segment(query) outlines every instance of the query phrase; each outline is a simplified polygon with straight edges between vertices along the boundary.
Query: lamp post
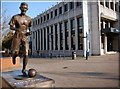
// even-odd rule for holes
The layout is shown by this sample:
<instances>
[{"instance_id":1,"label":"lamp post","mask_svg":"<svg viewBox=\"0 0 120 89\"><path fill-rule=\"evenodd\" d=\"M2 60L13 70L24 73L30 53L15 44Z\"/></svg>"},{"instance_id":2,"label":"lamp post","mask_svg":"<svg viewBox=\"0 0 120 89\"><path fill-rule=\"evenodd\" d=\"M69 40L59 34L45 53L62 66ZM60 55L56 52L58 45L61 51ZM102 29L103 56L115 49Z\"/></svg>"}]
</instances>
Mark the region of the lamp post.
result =
<instances>
[{"instance_id":1,"label":"lamp post","mask_svg":"<svg viewBox=\"0 0 120 89\"><path fill-rule=\"evenodd\" d=\"M86 56L86 60L88 60L89 53L88 46L88 35L86 31L86 36L81 38L86 38L86 50L83 51L87 51L84 53L86 53L85 58Z\"/></svg>"},{"instance_id":2,"label":"lamp post","mask_svg":"<svg viewBox=\"0 0 120 89\"><path fill-rule=\"evenodd\" d=\"M86 31L86 60L88 60L89 53L88 48L88 35Z\"/></svg>"}]
</instances>

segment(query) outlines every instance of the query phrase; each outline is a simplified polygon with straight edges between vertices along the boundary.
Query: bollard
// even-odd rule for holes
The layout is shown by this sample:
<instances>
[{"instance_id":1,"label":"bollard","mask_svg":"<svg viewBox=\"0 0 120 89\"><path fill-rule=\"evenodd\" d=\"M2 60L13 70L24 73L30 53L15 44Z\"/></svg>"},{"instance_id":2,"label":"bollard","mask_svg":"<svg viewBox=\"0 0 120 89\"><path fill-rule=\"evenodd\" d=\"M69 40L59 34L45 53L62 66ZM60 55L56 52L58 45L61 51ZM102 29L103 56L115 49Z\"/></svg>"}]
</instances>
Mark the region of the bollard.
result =
<instances>
[{"instance_id":1,"label":"bollard","mask_svg":"<svg viewBox=\"0 0 120 89\"><path fill-rule=\"evenodd\" d=\"M76 59L76 52L72 52L72 59Z\"/></svg>"},{"instance_id":2,"label":"bollard","mask_svg":"<svg viewBox=\"0 0 120 89\"><path fill-rule=\"evenodd\" d=\"M52 53L49 54L50 58L52 58Z\"/></svg>"},{"instance_id":3,"label":"bollard","mask_svg":"<svg viewBox=\"0 0 120 89\"><path fill-rule=\"evenodd\" d=\"M88 60L89 52L86 52L86 60Z\"/></svg>"}]
</instances>

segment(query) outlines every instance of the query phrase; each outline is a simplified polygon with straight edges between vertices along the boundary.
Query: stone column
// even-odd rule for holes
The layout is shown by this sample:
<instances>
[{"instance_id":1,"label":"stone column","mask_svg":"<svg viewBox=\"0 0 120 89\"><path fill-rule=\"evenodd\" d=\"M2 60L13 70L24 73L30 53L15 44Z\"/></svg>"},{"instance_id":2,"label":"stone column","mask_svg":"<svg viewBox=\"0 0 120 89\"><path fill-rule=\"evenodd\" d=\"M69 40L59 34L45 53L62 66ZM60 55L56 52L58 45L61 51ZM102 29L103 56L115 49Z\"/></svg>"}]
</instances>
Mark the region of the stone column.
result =
<instances>
[{"instance_id":1,"label":"stone column","mask_svg":"<svg viewBox=\"0 0 120 89\"><path fill-rule=\"evenodd\" d=\"M40 32L38 28L38 50L40 50Z\"/></svg>"},{"instance_id":2,"label":"stone column","mask_svg":"<svg viewBox=\"0 0 120 89\"><path fill-rule=\"evenodd\" d=\"M39 38L39 31L38 33L39 29L38 28L37 33L37 51L39 47L39 42L38 44L39 40L38 42Z\"/></svg>"},{"instance_id":3,"label":"stone column","mask_svg":"<svg viewBox=\"0 0 120 89\"><path fill-rule=\"evenodd\" d=\"M63 25L62 24L63 34L63 50L65 50L65 25L64 21L62 21Z\"/></svg>"},{"instance_id":4,"label":"stone column","mask_svg":"<svg viewBox=\"0 0 120 89\"><path fill-rule=\"evenodd\" d=\"M104 52L106 55L107 51L107 36L105 32L104 37ZM105 24L106 24L104 20L103 22L103 29L105 29Z\"/></svg>"},{"instance_id":5,"label":"stone column","mask_svg":"<svg viewBox=\"0 0 120 89\"><path fill-rule=\"evenodd\" d=\"M68 2L67 1L68 5L68 12L70 9L70 3Z\"/></svg>"},{"instance_id":6,"label":"stone column","mask_svg":"<svg viewBox=\"0 0 120 89\"><path fill-rule=\"evenodd\" d=\"M104 52L106 55L107 51L107 35L105 33L104 38L105 36L104 41L104 48L105 48Z\"/></svg>"},{"instance_id":7,"label":"stone column","mask_svg":"<svg viewBox=\"0 0 120 89\"><path fill-rule=\"evenodd\" d=\"M77 18L75 16L74 20L75 18L75 49L78 50L78 29Z\"/></svg>"},{"instance_id":8,"label":"stone column","mask_svg":"<svg viewBox=\"0 0 120 89\"><path fill-rule=\"evenodd\" d=\"M110 22L108 22L108 28L112 27L110 26Z\"/></svg>"},{"instance_id":9,"label":"stone column","mask_svg":"<svg viewBox=\"0 0 120 89\"><path fill-rule=\"evenodd\" d=\"M115 1L113 1L113 9L115 12Z\"/></svg>"},{"instance_id":10,"label":"stone column","mask_svg":"<svg viewBox=\"0 0 120 89\"><path fill-rule=\"evenodd\" d=\"M109 0L108 0L109 6L109 10L111 7L111 5Z\"/></svg>"},{"instance_id":11,"label":"stone column","mask_svg":"<svg viewBox=\"0 0 120 89\"><path fill-rule=\"evenodd\" d=\"M105 7L105 0L103 0L104 5Z\"/></svg>"},{"instance_id":12,"label":"stone column","mask_svg":"<svg viewBox=\"0 0 120 89\"><path fill-rule=\"evenodd\" d=\"M76 2L78 1L75 1L74 4L74 8L76 8Z\"/></svg>"},{"instance_id":13,"label":"stone column","mask_svg":"<svg viewBox=\"0 0 120 89\"><path fill-rule=\"evenodd\" d=\"M70 19L68 19L68 25L69 37L69 50L71 50L71 26Z\"/></svg>"},{"instance_id":14,"label":"stone column","mask_svg":"<svg viewBox=\"0 0 120 89\"><path fill-rule=\"evenodd\" d=\"M84 1L83 6L83 29L84 27L83 32L83 44L84 42L83 47L83 52L84 50L83 54L84 52L83 56L86 57L86 55L89 50L88 45L89 45L88 42L88 37L87 39L89 32L88 33L89 28L88 17L89 12L88 14L88 2L86 1ZM94 30L93 32L95 33L93 35L97 36L96 35L95 31ZM96 29L97 27L93 28ZM97 17L96 21L98 19ZM96 13L95 16L97 15ZM92 7L91 6L91 8L92 8ZM97 13L97 10L96 11ZM92 12L91 11L91 13L92 13ZM98 30L96 30L96 31L97 31ZM96 38L97 38L98 37L96 37ZM95 43L95 45L96 45L96 44ZM96 50L96 49L95 48L95 50Z\"/></svg>"},{"instance_id":15,"label":"stone column","mask_svg":"<svg viewBox=\"0 0 120 89\"><path fill-rule=\"evenodd\" d=\"M39 30L40 36L39 34L40 38L40 42L39 40L40 44L39 42L40 46L40 51L41 49L41 29Z\"/></svg>"},{"instance_id":16,"label":"stone column","mask_svg":"<svg viewBox=\"0 0 120 89\"><path fill-rule=\"evenodd\" d=\"M43 38L42 36L43 39L43 43L42 41L43 45L43 51L44 49L44 45L45 47L44 42L44 29L43 27L42 32Z\"/></svg>"},{"instance_id":17,"label":"stone column","mask_svg":"<svg viewBox=\"0 0 120 89\"><path fill-rule=\"evenodd\" d=\"M58 22L57 26L58 38L58 50L60 50L60 24Z\"/></svg>"},{"instance_id":18,"label":"stone column","mask_svg":"<svg viewBox=\"0 0 120 89\"><path fill-rule=\"evenodd\" d=\"M35 47L35 41L34 36L34 32L31 33L33 34L32 37L32 56L34 52L33 51L34 49L35 51L34 47L35 49L34 45Z\"/></svg>"},{"instance_id":19,"label":"stone column","mask_svg":"<svg viewBox=\"0 0 120 89\"><path fill-rule=\"evenodd\" d=\"M49 27L49 50L53 49L51 47L52 44L51 43L51 36L54 34L51 34L51 27Z\"/></svg>"},{"instance_id":20,"label":"stone column","mask_svg":"<svg viewBox=\"0 0 120 89\"><path fill-rule=\"evenodd\" d=\"M33 43L33 48L34 52L33 53L35 52L36 48L36 41L35 30L34 32Z\"/></svg>"}]
</instances>

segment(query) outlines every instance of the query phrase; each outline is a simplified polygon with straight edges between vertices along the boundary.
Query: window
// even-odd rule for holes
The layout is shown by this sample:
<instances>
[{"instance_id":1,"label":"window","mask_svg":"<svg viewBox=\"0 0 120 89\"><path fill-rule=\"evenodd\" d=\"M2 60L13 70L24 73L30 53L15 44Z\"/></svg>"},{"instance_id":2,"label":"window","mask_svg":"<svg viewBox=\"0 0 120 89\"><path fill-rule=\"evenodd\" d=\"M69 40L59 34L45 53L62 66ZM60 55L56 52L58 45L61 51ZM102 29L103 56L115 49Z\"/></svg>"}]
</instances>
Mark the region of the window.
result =
<instances>
[{"instance_id":1,"label":"window","mask_svg":"<svg viewBox=\"0 0 120 89\"><path fill-rule=\"evenodd\" d=\"M120 5L119 7L119 13L120 11ZM119 3L120 3L120 2L119 1Z\"/></svg>"},{"instance_id":2,"label":"window","mask_svg":"<svg viewBox=\"0 0 120 89\"><path fill-rule=\"evenodd\" d=\"M83 19L84 18L81 17L77 18L77 20L78 28L77 26L78 32L78 48L79 50L83 50L83 37L82 39L83 33Z\"/></svg>"},{"instance_id":3,"label":"window","mask_svg":"<svg viewBox=\"0 0 120 89\"><path fill-rule=\"evenodd\" d=\"M36 21L36 26L37 24L37 19Z\"/></svg>"},{"instance_id":4,"label":"window","mask_svg":"<svg viewBox=\"0 0 120 89\"><path fill-rule=\"evenodd\" d=\"M65 4L64 7L64 12L68 11L68 4Z\"/></svg>"},{"instance_id":5,"label":"window","mask_svg":"<svg viewBox=\"0 0 120 89\"><path fill-rule=\"evenodd\" d=\"M60 7L59 10L59 14L62 14L62 7Z\"/></svg>"},{"instance_id":6,"label":"window","mask_svg":"<svg viewBox=\"0 0 120 89\"><path fill-rule=\"evenodd\" d=\"M46 16L44 14L44 22L46 20Z\"/></svg>"},{"instance_id":7,"label":"window","mask_svg":"<svg viewBox=\"0 0 120 89\"><path fill-rule=\"evenodd\" d=\"M68 21L65 21L64 25L65 23L65 49L68 50L69 48L69 35L68 35L69 33L68 29L69 31L68 26Z\"/></svg>"},{"instance_id":8,"label":"window","mask_svg":"<svg viewBox=\"0 0 120 89\"><path fill-rule=\"evenodd\" d=\"M102 0L100 0L100 4L104 6L104 1Z\"/></svg>"},{"instance_id":9,"label":"window","mask_svg":"<svg viewBox=\"0 0 120 89\"><path fill-rule=\"evenodd\" d=\"M101 32L103 28L103 20L101 20Z\"/></svg>"},{"instance_id":10,"label":"window","mask_svg":"<svg viewBox=\"0 0 120 89\"><path fill-rule=\"evenodd\" d=\"M113 10L114 10L114 6L113 2L110 2L110 6L112 7L109 7Z\"/></svg>"},{"instance_id":11,"label":"window","mask_svg":"<svg viewBox=\"0 0 120 89\"><path fill-rule=\"evenodd\" d=\"M48 51L49 49L49 44L51 35L50 37L49 32L49 27L47 27L47 40L46 38L47 42L48 46L47 44Z\"/></svg>"},{"instance_id":12,"label":"window","mask_svg":"<svg viewBox=\"0 0 120 89\"><path fill-rule=\"evenodd\" d=\"M74 7L74 2L70 2L70 9L73 9Z\"/></svg>"},{"instance_id":13,"label":"window","mask_svg":"<svg viewBox=\"0 0 120 89\"><path fill-rule=\"evenodd\" d=\"M110 22L110 27L113 27L114 26L114 22Z\"/></svg>"},{"instance_id":14,"label":"window","mask_svg":"<svg viewBox=\"0 0 120 89\"><path fill-rule=\"evenodd\" d=\"M43 33L42 35L43 31L41 28L41 35L40 33L41 38L40 41L41 39L41 50L43 50Z\"/></svg>"},{"instance_id":15,"label":"window","mask_svg":"<svg viewBox=\"0 0 120 89\"><path fill-rule=\"evenodd\" d=\"M74 51L75 49L75 20L73 18L71 21L71 47Z\"/></svg>"},{"instance_id":16,"label":"window","mask_svg":"<svg viewBox=\"0 0 120 89\"><path fill-rule=\"evenodd\" d=\"M81 6L82 4L82 2L76 2L76 6Z\"/></svg>"},{"instance_id":17,"label":"window","mask_svg":"<svg viewBox=\"0 0 120 89\"><path fill-rule=\"evenodd\" d=\"M109 28L108 21L105 21L105 28Z\"/></svg>"},{"instance_id":18,"label":"window","mask_svg":"<svg viewBox=\"0 0 120 89\"><path fill-rule=\"evenodd\" d=\"M49 14L47 14L47 20L49 20Z\"/></svg>"},{"instance_id":19,"label":"window","mask_svg":"<svg viewBox=\"0 0 120 89\"><path fill-rule=\"evenodd\" d=\"M40 50L40 32L38 28L38 50Z\"/></svg>"},{"instance_id":20,"label":"window","mask_svg":"<svg viewBox=\"0 0 120 89\"><path fill-rule=\"evenodd\" d=\"M63 50L63 34L62 23L59 23L60 36L60 50Z\"/></svg>"},{"instance_id":21,"label":"window","mask_svg":"<svg viewBox=\"0 0 120 89\"><path fill-rule=\"evenodd\" d=\"M55 24L55 30L54 28L55 32L55 50L58 50L58 30L57 32L58 28L57 30L57 24Z\"/></svg>"},{"instance_id":22,"label":"window","mask_svg":"<svg viewBox=\"0 0 120 89\"><path fill-rule=\"evenodd\" d=\"M53 50L53 26L51 26L51 50Z\"/></svg>"},{"instance_id":23,"label":"window","mask_svg":"<svg viewBox=\"0 0 120 89\"><path fill-rule=\"evenodd\" d=\"M71 21L71 30L74 31L75 31L75 20L73 18Z\"/></svg>"},{"instance_id":24,"label":"window","mask_svg":"<svg viewBox=\"0 0 120 89\"><path fill-rule=\"evenodd\" d=\"M51 18L53 18L53 11L51 11Z\"/></svg>"},{"instance_id":25,"label":"window","mask_svg":"<svg viewBox=\"0 0 120 89\"><path fill-rule=\"evenodd\" d=\"M57 16L57 9L55 9L55 16Z\"/></svg>"},{"instance_id":26,"label":"window","mask_svg":"<svg viewBox=\"0 0 120 89\"><path fill-rule=\"evenodd\" d=\"M83 18L81 16L79 19L78 17L78 22L79 28L80 30L83 26Z\"/></svg>"},{"instance_id":27,"label":"window","mask_svg":"<svg viewBox=\"0 0 120 89\"><path fill-rule=\"evenodd\" d=\"M35 21L33 21L33 26L35 26Z\"/></svg>"},{"instance_id":28,"label":"window","mask_svg":"<svg viewBox=\"0 0 120 89\"><path fill-rule=\"evenodd\" d=\"M43 19L41 16L41 24L43 20Z\"/></svg>"},{"instance_id":29,"label":"window","mask_svg":"<svg viewBox=\"0 0 120 89\"><path fill-rule=\"evenodd\" d=\"M33 32L33 39L35 39L35 32Z\"/></svg>"},{"instance_id":30,"label":"window","mask_svg":"<svg viewBox=\"0 0 120 89\"><path fill-rule=\"evenodd\" d=\"M44 50L46 50L46 28L44 28L43 32L44 30Z\"/></svg>"},{"instance_id":31,"label":"window","mask_svg":"<svg viewBox=\"0 0 120 89\"><path fill-rule=\"evenodd\" d=\"M68 33L68 21L65 21L65 28Z\"/></svg>"},{"instance_id":32,"label":"window","mask_svg":"<svg viewBox=\"0 0 120 89\"><path fill-rule=\"evenodd\" d=\"M40 23L40 19L38 17L38 25Z\"/></svg>"},{"instance_id":33,"label":"window","mask_svg":"<svg viewBox=\"0 0 120 89\"><path fill-rule=\"evenodd\" d=\"M106 1L105 3L106 7L110 8L109 7L109 2Z\"/></svg>"},{"instance_id":34,"label":"window","mask_svg":"<svg viewBox=\"0 0 120 89\"><path fill-rule=\"evenodd\" d=\"M117 11L117 3L115 3L115 11ZM119 5L119 7L120 7L120 6Z\"/></svg>"}]
</instances>

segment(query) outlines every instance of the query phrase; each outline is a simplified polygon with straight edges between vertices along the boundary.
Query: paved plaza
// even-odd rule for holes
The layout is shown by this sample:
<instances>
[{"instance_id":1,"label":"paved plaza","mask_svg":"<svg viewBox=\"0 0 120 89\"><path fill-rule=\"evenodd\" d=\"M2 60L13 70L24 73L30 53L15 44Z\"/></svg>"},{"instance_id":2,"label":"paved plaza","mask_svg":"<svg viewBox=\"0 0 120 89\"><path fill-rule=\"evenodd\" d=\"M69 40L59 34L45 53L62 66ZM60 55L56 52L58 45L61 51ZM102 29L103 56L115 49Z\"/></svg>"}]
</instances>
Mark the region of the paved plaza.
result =
<instances>
[{"instance_id":1,"label":"paved plaza","mask_svg":"<svg viewBox=\"0 0 120 89\"><path fill-rule=\"evenodd\" d=\"M73 61L71 57L69 58L64 58L66 59L60 58L51 58L53 59L47 58L29 58L29 62L27 66L28 70L29 68L33 68L37 70L38 74L40 74L44 76L48 77L55 80L55 87L119 87L119 54L117 53L113 54L109 54L101 56L91 56L87 61L85 58L81 57L76 57L78 58L74 60ZM22 68L22 61L21 59L21 63L19 68L18 69Z\"/></svg>"}]
</instances>

